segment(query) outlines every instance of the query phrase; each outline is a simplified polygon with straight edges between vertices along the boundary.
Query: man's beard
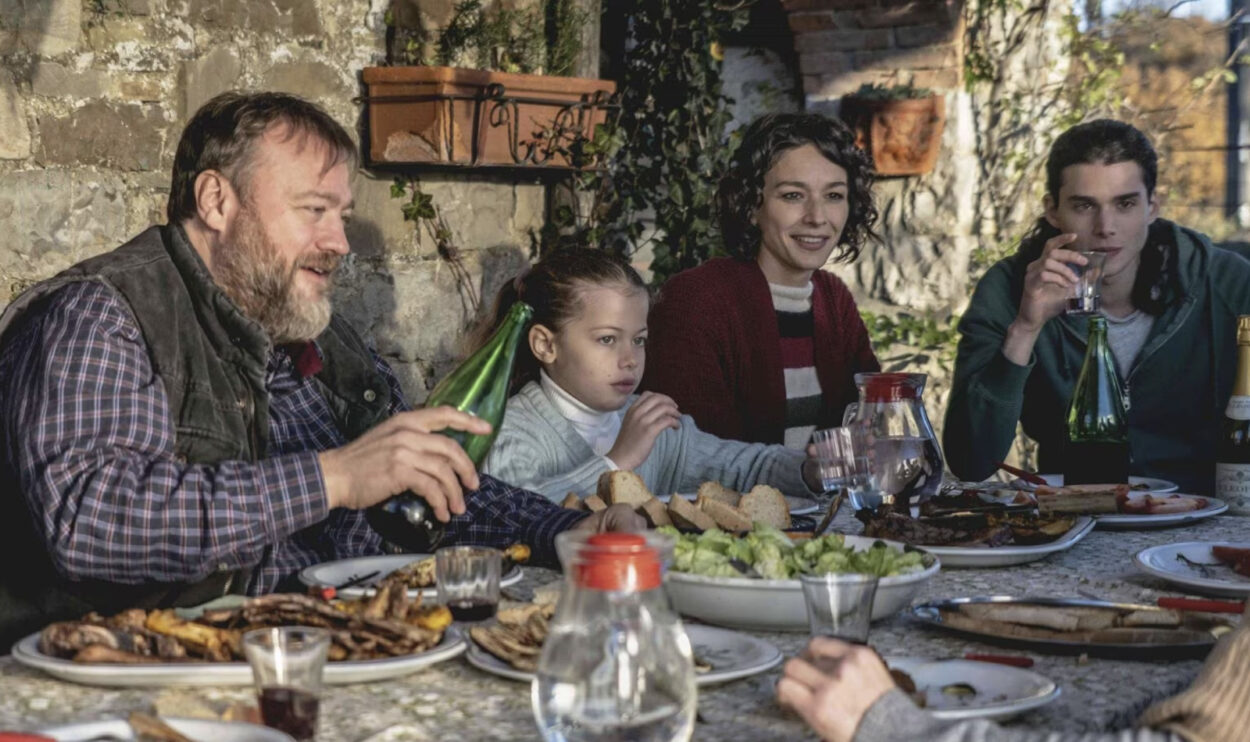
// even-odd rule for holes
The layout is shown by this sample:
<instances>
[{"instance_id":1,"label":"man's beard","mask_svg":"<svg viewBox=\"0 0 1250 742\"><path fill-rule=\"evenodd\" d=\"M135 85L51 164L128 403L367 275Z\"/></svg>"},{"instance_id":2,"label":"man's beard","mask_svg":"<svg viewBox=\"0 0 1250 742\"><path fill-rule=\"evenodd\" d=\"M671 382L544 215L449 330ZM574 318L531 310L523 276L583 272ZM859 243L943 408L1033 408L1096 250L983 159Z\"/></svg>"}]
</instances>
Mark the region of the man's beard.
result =
<instances>
[{"instance_id":1,"label":"man's beard","mask_svg":"<svg viewBox=\"0 0 1250 742\"><path fill-rule=\"evenodd\" d=\"M336 269L341 259L337 254L318 252L299 259L289 266L284 263L249 206L244 206L240 212L233 231L213 253L213 276L226 295L251 319L260 324L274 344L311 340L319 335L328 325L331 314L329 287L318 299L306 300L295 293L295 276L301 268L308 267L331 273Z\"/></svg>"}]
</instances>

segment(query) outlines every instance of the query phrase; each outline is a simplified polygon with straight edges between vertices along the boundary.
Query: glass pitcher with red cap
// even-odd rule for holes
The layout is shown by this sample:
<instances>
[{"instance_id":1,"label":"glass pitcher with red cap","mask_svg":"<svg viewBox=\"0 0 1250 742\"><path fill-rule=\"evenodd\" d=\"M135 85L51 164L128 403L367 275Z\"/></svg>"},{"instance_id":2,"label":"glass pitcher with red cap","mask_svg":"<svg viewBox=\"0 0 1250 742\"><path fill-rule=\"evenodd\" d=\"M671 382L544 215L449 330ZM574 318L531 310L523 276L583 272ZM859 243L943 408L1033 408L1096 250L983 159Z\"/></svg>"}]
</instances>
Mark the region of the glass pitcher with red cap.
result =
<instances>
[{"instance_id":1,"label":"glass pitcher with red cap","mask_svg":"<svg viewBox=\"0 0 1250 742\"><path fill-rule=\"evenodd\" d=\"M692 736L697 698L691 646L677 613L671 607L663 587L663 573L672 555L673 537L659 533L592 533L567 531L556 537L556 545L566 580L542 652L532 690L533 709L542 739L552 742L581 742L687 740Z\"/></svg>"},{"instance_id":2,"label":"glass pitcher with red cap","mask_svg":"<svg viewBox=\"0 0 1250 742\"><path fill-rule=\"evenodd\" d=\"M912 509L936 494L942 482L944 460L923 402L923 392L928 375L917 373L861 373L854 376L859 390L859 402L848 405L844 415L844 425L863 425L871 442L871 481L848 493L848 499L856 509L874 509L884 504L901 513L910 514Z\"/></svg>"}]
</instances>

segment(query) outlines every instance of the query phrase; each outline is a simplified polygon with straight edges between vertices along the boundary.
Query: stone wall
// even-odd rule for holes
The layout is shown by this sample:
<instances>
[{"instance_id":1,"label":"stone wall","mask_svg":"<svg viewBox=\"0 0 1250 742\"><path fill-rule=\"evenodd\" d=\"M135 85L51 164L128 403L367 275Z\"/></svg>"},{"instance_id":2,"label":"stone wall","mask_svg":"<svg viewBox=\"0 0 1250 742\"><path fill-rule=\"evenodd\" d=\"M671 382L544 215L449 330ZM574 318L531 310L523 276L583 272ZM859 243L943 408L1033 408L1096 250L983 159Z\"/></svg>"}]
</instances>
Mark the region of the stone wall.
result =
<instances>
[{"instance_id":1,"label":"stone wall","mask_svg":"<svg viewBox=\"0 0 1250 742\"><path fill-rule=\"evenodd\" d=\"M960 89L961 4L950 0L783 0L794 39L807 110L838 114L841 97L868 83L916 85L945 95L947 115L940 158L933 172L925 176L880 179L876 188L883 245L869 247L854 264L832 267L866 303L943 313L956 309L967 297L968 258L976 242L970 197L975 190L969 159L974 157L965 100Z\"/></svg>"},{"instance_id":2,"label":"stone wall","mask_svg":"<svg viewBox=\"0 0 1250 742\"><path fill-rule=\"evenodd\" d=\"M386 0L0 0L0 222L7 240L0 248L0 308L24 287L83 258L111 249L152 223L163 222L173 152L187 116L212 95L231 88L284 90L320 102L353 132L358 129L361 106L351 100L363 92L358 80L361 68L383 61ZM422 400L431 382L448 369L458 353L456 343L479 297L492 295L498 285L527 262L531 232L543 223L544 187L532 182L472 176L424 176L421 183L443 209L462 250L467 283L402 221L398 203L389 197L390 179L359 171L353 181L358 206L349 233L354 252L337 296L340 307L395 365L411 399Z\"/></svg>"}]
</instances>

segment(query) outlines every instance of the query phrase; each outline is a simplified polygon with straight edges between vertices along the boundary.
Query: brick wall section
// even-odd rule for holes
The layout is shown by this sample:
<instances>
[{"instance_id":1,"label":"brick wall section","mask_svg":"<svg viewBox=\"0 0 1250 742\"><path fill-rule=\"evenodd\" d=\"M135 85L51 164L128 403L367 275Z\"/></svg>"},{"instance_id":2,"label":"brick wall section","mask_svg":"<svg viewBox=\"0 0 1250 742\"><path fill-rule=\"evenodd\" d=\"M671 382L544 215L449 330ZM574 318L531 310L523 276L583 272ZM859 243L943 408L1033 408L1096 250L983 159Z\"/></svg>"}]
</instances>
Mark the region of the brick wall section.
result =
<instances>
[{"instance_id":1,"label":"brick wall section","mask_svg":"<svg viewBox=\"0 0 1250 742\"><path fill-rule=\"evenodd\" d=\"M957 0L782 0L794 38L805 93L809 101L837 99L867 83L908 83L941 91L953 89L960 84L962 24Z\"/></svg>"}]
</instances>

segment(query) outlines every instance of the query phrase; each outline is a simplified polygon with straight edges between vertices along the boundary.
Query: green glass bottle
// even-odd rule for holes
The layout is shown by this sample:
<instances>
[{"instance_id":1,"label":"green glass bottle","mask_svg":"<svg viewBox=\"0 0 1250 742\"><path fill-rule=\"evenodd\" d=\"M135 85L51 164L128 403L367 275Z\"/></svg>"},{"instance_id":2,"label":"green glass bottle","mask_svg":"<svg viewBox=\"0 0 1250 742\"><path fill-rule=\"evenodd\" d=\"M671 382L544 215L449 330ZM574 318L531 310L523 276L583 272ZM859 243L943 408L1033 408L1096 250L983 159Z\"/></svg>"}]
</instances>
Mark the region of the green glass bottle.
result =
<instances>
[{"instance_id":1,"label":"green glass bottle","mask_svg":"<svg viewBox=\"0 0 1250 742\"><path fill-rule=\"evenodd\" d=\"M1107 339L1106 317L1097 314L1089 317L1089 331L1086 355L1074 391L1067 418L1067 437L1063 460L1064 484L1101 483L1127 483L1129 463L1128 425L1125 404L1114 361Z\"/></svg>"},{"instance_id":2,"label":"green glass bottle","mask_svg":"<svg viewBox=\"0 0 1250 742\"><path fill-rule=\"evenodd\" d=\"M487 342L438 383L427 398L425 407L450 406L490 422L493 431L487 435L476 435L448 429L439 432L458 442L476 467L480 467L496 437L503 421L517 349L533 311L529 305L519 301L512 305L505 319ZM436 547L444 532L444 524L438 521L424 499L406 491L366 510L366 517L372 528L386 541L402 550L412 552L430 552Z\"/></svg>"},{"instance_id":3,"label":"green glass bottle","mask_svg":"<svg viewBox=\"0 0 1250 742\"><path fill-rule=\"evenodd\" d=\"M505 319L486 344L438 383L427 398L425 407L450 406L485 420L493 426L490 435L479 435L447 430L441 432L459 442L476 467L481 465L496 437L503 420L509 393L509 386L519 343L533 311L529 305L519 301L514 303Z\"/></svg>"}]
</instances>

